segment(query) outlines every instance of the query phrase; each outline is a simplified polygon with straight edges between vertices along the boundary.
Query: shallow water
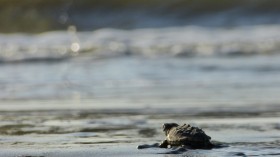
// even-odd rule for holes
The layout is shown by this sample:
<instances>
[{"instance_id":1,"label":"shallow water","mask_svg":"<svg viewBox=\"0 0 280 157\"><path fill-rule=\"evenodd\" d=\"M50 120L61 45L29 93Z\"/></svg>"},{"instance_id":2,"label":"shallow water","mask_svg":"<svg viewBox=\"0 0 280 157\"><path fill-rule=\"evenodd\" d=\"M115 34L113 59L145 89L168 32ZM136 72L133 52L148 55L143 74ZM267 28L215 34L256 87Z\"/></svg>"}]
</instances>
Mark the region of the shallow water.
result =
<instances>
[{"instance_id":1,"label":"shallow water","mask_svg":"<svg viewBox=\"0 0 280 157\"><path fill-rule=\"evenodd\" d=\"M99 60L89 57L84 58L80 57L65 61L52 63L32 63L4 64L0 66L0 88L4 92L0 93L0 98L7 101L40 99L49 101L58 99L71 101L84 101L87 105L92 101L102 101L105 103L113 100L117 103L129 104L131 101L130 107L138 107L133 104L146 105L158 105L158 107L167 107L171 103L176 106L181 107L183 106L196 107L196 105L214 105L222 105L225 107L231 107L245 105L244 107L253 105L257 108L264 108L277 107L280 100L278 96L279 90L280 65L278 55L273 55L269 56L259 56L227 58L208 57L182 58L159 58L127 57Z\"/></svg>"}]
</instances>

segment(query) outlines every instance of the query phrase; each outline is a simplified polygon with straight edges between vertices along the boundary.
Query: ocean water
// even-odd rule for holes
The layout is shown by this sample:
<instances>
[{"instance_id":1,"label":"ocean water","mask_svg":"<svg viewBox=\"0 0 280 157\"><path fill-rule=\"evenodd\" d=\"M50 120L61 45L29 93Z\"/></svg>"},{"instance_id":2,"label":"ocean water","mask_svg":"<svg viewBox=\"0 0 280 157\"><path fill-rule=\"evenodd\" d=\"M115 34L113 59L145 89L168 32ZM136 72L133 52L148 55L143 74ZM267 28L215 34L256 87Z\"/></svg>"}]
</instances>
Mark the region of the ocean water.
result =
<instances>
[{"instance_id":1,"label":"ocean water","mask_svg":"<svg viewBox=\"0 0 280 157\"><path fill-rule=\"evenodd\" d=\"M0 5L1 21L0 32L38 32L54 30L65 30L69 25L73 25L77 26L79 30L90 30L104 28L133 29L137 28L166 27L192 25L196 25L212 27L221 26L230 27L243 25L279 24L279 0L215 0L210 1L206 0L198 0L194 1L182 0L167 0L163 1L159 0L105 0L85 0L81 1L67 0L28 0L24 1L16 0L1 0Z\"/></svg>"},{"instance_id":2,"label":"ocean water","mask_svg":"<svg viewBox=\"0 0 280 157\"><path fill-rule=\"evenodd\" d=\"M46 157L59 156L225 156L279 156L280 126L279 120L280 110L280 31L278 1L268 0L248 1L185 1L181 0L165 1L127 1L123 0L109 1L53 1L1 1L0 19L3 23L0 28L0 156L6 157L25 156L42 156ZM208 150L190 150L180 154L172 149L151 148L140 150L136 149L137 145L158 143L165 138L161 128L162 124L167 122L188 123L202 128L213 140L228 146L223 148ZM17 21L12 19L19 17Z\"/></svg>"}]
</instances>

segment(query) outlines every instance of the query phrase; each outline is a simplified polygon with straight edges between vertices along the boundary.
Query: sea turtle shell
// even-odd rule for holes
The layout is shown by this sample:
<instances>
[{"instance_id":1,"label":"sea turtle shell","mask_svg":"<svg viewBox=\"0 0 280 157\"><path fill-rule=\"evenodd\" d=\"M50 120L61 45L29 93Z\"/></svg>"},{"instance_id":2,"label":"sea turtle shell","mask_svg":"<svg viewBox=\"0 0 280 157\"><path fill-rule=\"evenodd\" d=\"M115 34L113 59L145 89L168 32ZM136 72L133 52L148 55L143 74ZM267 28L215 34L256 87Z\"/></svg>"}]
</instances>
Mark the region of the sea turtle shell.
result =
<instances>
[{"instance_id":1,"label":"sea turtle shell","mask_svg":"<svg viewBox=\"0 0 280 157\"><path fill-rule=\"evenodd\" d=\"M208 149L212 147L213 146L211 142L210 141L211 137L205 134L205 133L202 129L188 125L185 124L180 126L178 124L174 123L165 123L163 126L163 131L164 131L166 135L166 139L160 144L160 147L167 148L169 144L172 148L172 146L186 146L191 148L195 148Z\"/></svg>"}]
</instances>

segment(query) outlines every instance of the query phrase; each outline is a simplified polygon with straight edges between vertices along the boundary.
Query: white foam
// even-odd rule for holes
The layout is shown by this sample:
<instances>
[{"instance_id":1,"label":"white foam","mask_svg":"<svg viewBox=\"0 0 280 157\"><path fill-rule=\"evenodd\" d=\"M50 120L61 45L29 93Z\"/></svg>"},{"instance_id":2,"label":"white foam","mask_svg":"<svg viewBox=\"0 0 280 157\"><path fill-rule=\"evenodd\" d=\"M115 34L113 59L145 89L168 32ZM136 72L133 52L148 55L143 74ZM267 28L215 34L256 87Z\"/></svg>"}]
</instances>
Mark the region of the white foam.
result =
<instances>
[{"instance_id":1,"label":"white foam","mask_svg":"<svg viewBox=\"0 0 280 157\"><path fill-rule=\"evenodd\" d=\"M107 29L102 29L91 32L62 32L48 32L37 35L18 34L14 35L0 35L1 47L0 59L3 61L9 61L30 59L61 58L68 56L75 56L79 53L86 52L90 52L94 56L105 56L109 57L118 55L132 54L148 56L184 56L188 55L205 56L235 55L264 54L279 53L280 47L279 48L280 38L279 25L258 25L256 26L248 26L228 28L219 28L203 27L189 26L162 28L140 29L129 30Z\"/></svg>"}]
</instances>

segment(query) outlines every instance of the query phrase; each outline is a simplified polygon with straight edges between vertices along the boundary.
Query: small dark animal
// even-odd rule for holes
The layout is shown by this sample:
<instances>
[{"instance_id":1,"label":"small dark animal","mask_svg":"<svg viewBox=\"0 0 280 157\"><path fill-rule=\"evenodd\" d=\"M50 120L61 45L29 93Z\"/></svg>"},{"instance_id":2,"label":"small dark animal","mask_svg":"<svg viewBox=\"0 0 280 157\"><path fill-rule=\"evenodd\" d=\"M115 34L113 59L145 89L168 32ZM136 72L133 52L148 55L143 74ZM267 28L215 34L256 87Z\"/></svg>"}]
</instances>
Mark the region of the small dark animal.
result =
<instances>
[{"instance_id":1,"label":"small dark animal","mask_svg":"<svg viewBox=\"0 0 280 157\"><path fill-rule=\"evenodd\" d=\"M165 132L166 138L159 146L159 147L164 148L168 148L168 146L180 146L189 148L194 149L210 149L214 147L214 146L210 141L211 137L205 134L205 133L202 129L188 125L185 124L180 126L178 124L174 123L167 123L163 124L163 131Z\"/></svg>"}]
</instances>

